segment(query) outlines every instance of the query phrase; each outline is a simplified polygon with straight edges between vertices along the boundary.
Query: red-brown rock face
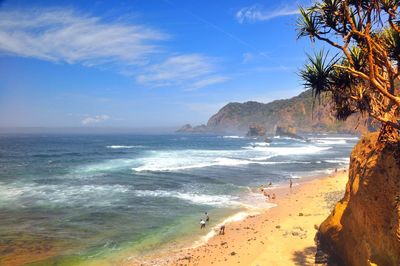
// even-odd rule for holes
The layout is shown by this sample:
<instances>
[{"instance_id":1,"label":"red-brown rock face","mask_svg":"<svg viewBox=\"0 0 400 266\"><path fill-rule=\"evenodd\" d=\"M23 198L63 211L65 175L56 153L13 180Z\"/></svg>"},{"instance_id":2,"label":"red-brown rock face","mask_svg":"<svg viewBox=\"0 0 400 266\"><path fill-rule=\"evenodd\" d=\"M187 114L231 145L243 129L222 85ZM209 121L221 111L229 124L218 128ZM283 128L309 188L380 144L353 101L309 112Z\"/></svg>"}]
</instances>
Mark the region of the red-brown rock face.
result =
<instances>
[{"instance_id":1,"label":"red-brown rock face","mask_svg":"<svg viewBox=\"0 0 400 266\"><path fill-rule=\"evenodd\" d=\"M352 151L349 173L349 177L344 198L338 203L330 216L320 226L318 237L321 247L344 265L391 265L396 266L400 265L400 167L399 146L387 144L382 149L377 142L377 134L375 133L363 138Z\"/></svg>"}]
</instances>

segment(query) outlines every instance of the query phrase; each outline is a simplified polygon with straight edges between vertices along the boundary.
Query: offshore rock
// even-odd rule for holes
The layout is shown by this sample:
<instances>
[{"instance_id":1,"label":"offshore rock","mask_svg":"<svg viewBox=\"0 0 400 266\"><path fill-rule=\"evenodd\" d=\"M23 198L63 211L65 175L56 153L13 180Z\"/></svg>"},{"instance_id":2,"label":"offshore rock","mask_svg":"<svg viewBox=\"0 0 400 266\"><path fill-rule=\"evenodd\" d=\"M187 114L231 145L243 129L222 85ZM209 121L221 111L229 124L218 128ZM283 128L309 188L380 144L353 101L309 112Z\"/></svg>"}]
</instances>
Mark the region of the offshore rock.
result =
<instances>
[{"instance_id":1,"label":"offshore rock","mask_svg":"<svg viewBox=\"0 0 400 266\"><path fill-rule=\"evenodd\" d=\"M253 124L249 126L249 129L246 135L246 136L250 137L259 136L264 136L266 133L265 127L261 126L263 125L255 124Z\"/></svg>"}]
</instances>

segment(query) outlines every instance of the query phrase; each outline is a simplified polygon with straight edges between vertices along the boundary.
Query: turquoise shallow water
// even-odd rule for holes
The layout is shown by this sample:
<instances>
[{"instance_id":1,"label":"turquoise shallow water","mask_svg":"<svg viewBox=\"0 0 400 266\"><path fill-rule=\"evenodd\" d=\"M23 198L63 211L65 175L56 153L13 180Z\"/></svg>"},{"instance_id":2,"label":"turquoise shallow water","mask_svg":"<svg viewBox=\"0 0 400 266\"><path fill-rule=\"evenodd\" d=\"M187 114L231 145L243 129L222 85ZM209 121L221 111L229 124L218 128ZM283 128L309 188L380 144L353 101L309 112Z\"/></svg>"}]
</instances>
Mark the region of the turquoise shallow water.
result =
<instances>
[{"instance_id":1,"label":"turquoise shallow water","mask_svg":"<svg viewBox=\"0 0 400 266\"><path fill-rule=\"evenodd\" d=\"M253 139L234 136L198 135L121 135L0 135L0 260L35 252L42 254L38 263L55 262L72 264L99 259L126 251L131 254L144 254L177 242L199 239L208 232L199 230L198 222L206 210L212 215L211 225L217 224L230 215L259 205L255 187L271 182L275 185L286 184L289 178L294 178L317 175L347 164L350 152L357 140L355 136L332 135L307 136L310 142L276 138L269 144Z\"/></svg>"}]
</instances>

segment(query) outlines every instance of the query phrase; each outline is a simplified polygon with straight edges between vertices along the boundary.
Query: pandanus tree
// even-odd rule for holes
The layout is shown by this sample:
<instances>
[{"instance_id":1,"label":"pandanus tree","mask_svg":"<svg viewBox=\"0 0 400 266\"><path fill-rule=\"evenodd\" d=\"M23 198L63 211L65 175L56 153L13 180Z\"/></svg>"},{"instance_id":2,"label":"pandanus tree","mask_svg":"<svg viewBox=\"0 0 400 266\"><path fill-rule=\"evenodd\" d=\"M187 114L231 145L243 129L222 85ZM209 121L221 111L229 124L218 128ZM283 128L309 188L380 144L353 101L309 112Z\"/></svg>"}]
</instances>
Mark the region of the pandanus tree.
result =
<instances>
[{"instance_id":1,"label":"pandanus tree","mask_svg":"<svg viewBox=\"0 0 400 266\"><path fill-rule=\"evenodd\" d=\"M379 122L381 135L385 140L398 141L400 126L400 79L400 28L398 8L400 0L320 0L309 6L299 8L300 14L297 24L298 38L309 37L312 42L321 41L336 51L333 55L323 51L317 52L312 56L308 55L308 61L300 73L306 87L312 89L314 97L318 98L322 94L333 102L334 112L338 120L344 120L354 113L360 113L368 116Z\"/></svg>"}]
</instances>

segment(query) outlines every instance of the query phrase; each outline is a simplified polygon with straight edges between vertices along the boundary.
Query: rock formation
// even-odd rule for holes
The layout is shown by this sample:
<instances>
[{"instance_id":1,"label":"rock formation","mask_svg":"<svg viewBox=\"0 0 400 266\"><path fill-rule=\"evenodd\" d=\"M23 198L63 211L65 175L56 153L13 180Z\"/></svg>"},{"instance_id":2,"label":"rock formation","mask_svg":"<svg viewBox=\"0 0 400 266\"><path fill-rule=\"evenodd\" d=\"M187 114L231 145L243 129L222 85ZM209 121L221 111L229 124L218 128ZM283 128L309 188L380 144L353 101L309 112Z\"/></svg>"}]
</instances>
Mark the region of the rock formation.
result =
<instances>
[{"instance_id":1,"label":"rock formation","mask_svg":"<svg viewBox=\"0 0 400 266\"><path fill-rule=\"evenodd\" d=\"M246 135L246 136L250 137L259 136L264 136L266 133L265 127L261 126L263 125L255 124L253 124L249 126L249 129Z\"/></svg>"},{"instance_id":2,"label":"rock formation","mask_svg":"<svg viewBox=\"0 0 400 266\"><path fill-rule=\"evenodd\" d=\"M311 132L351 133L363 133L368 132L369 126L366 119L356 115L350 116L346 122L336 120L331 110L331 104L322 98L320 103L316 102L313 110L313 103L312 92L308 90L293 98L284 100L277 100L266 104L252 101L241 103L228 103L209 119L206 127L208 132L221 133L247 134L250 125L257 124L265 128L267 135L274 135L277 126L282 127L294 126L298 132L306 133ZM187 130L184 132L197 132L195 127ZM205 128L199 128L199 132L203 132Z\"/></svg>"},{"instance_id":3,"label":"rock formation","mask_svg":"<svg viewBox=\"0 0 400 266\"><path fill-rule=\"evenodd\" d=\"M377 140L379 134L375 133L361 139L352 152L349 171L349 177L344 198L338 202L330 216L321 224L317 237L320 247L341 265L357 266L378 265L400 265L400 153L398 144L381 144Z\"/></svg>"},{"instance_id":4,"label":"rock formation","mask_svg":"<svg viewBox=\"0 0 400 266\"><path fill-rule=\"evenodd\" d=\"M181 133L205 133L209 132L209 130L206 125L201 125L193 127L189 124L186 124L176 131L176 132Z\"/></svg>"},{"instance_id":5,"label":"rock formation","mask_svg":"<svg viewBox=\"0 0 400 266\"><path fill-rule=\"evenodd\" d=\"M295 127L291 126L284 127L278 126L276 129L275 135L277 136L286 137L297 139L305 139L297 134L297 130Z\"/></svg>"}]
</instances>

